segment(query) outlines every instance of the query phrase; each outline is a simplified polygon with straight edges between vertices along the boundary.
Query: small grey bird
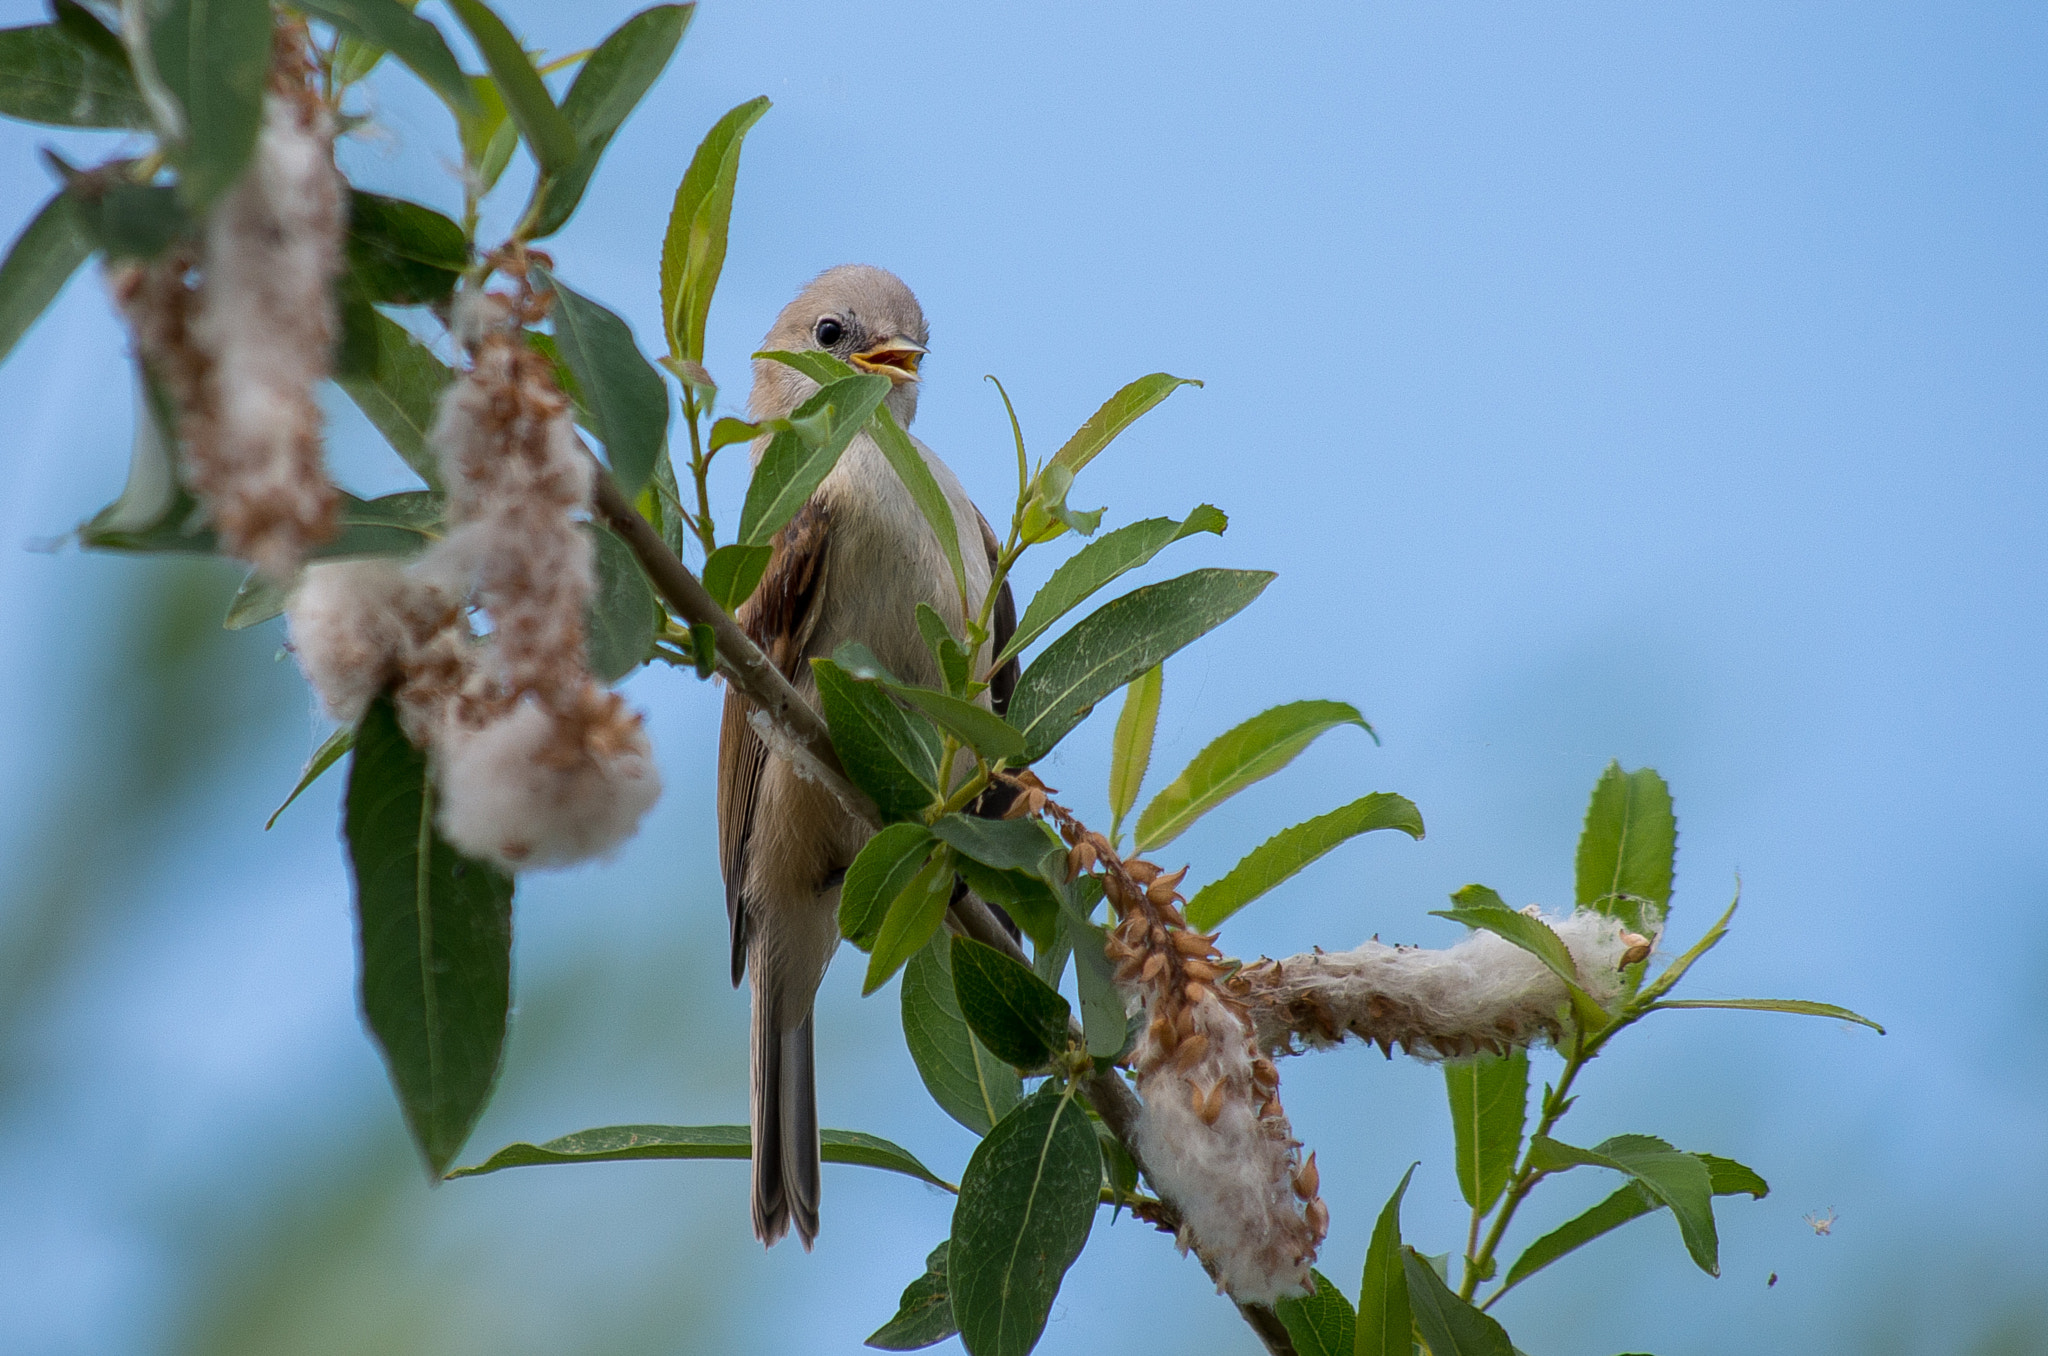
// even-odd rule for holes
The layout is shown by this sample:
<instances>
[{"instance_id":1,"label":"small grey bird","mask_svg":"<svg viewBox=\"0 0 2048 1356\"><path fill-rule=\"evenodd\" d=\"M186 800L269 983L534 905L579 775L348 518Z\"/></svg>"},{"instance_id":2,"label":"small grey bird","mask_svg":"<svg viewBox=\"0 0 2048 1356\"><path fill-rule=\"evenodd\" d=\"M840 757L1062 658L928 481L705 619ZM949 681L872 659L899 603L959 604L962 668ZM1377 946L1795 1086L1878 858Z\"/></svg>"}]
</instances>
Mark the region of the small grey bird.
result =
<instances>
[{"instance_id":1,"label":"small grey bird","mask_svg":"<svg viewBox=\"0 0 2048 1356\"><path fill-rule=\"evenodd\" d=\"M728 692L721 736L718 795L721 857L730 927L733 984L751 970L752 1216L756 1236L771 1246L794 1225L807 1250L819 1228L820 1158L814 1076L813 998L838 943L839 884L869 835L829 794L768 753L747 722L748 702ZM760 585L735 619L814 706L818 699L809 663L849 640L862 642L892 672L908 682L942 687L942 676L914 621L917 603L930 604L957 635L965 635L960 600L947 556L891 466L865 431L853 440L830 475L772 544L773 555ZM914 417L928 330L920 305L899 278L879 268L848 264L823 273L783 310L761 345L768 350L823 350L893 383L885 404L906 429ZM945 462L921 443L915 443L952 506L967 576L970 608L980 609L999 548L994 534ZM756 360L750 410L756 420L789 416L818 386L780 362ZM991 617L995 653L1014 631L1014 603L1006 582ZM1017 680L1014 661L993 678L983 700L1001 713ZM756 464L767 447L763 438L752 449ZM977 672L993 651L984 646Z\"/></svg>"}]
</instances>

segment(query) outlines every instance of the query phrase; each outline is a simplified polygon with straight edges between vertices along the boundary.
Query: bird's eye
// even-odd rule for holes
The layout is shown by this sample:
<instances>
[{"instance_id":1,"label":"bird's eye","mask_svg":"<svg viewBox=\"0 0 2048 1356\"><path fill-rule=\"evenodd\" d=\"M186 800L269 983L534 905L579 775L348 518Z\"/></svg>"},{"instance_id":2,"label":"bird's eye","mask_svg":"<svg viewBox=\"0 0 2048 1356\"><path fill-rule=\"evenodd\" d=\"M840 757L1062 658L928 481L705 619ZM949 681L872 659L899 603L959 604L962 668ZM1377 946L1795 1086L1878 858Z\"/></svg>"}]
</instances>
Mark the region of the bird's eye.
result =
<instances>
[{"instance_id":1,"label":"bird's eye","mask_svg":"<svg viewBox=\"0 0 2048 1356\"><path fill-rule=\"evenodd\" d=\"M837 319L829 316L819 320L815 326L814 335L817 342L821 347L831 348L838 344L843 336L843 324Z\"/></svg>"}]
</instances>

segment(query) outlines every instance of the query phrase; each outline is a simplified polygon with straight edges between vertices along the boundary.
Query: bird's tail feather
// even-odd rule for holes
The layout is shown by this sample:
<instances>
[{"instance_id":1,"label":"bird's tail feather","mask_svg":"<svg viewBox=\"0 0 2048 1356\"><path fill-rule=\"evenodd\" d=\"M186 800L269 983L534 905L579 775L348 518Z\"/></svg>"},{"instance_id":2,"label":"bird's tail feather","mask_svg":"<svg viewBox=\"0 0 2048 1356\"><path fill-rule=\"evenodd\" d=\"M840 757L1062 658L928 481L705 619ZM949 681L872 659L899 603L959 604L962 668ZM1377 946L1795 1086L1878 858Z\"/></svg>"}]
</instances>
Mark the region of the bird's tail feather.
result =
<instances>
[{"instance_id":1,"label":"bird's tail feather","mask_svg":"<svg viewBox=\"0 0 2048 1356\"><path fill-rule=\"evenodd\" d=\"M752 1212L755 1235L768 1246L782 1239L793 1222L801 1242L809 1251L819 1227L820 1155L815 1093L813 1016L809 1011L795 1028L782 1029L757 989L752 1010Z\"/></svg>"}]
</instances>

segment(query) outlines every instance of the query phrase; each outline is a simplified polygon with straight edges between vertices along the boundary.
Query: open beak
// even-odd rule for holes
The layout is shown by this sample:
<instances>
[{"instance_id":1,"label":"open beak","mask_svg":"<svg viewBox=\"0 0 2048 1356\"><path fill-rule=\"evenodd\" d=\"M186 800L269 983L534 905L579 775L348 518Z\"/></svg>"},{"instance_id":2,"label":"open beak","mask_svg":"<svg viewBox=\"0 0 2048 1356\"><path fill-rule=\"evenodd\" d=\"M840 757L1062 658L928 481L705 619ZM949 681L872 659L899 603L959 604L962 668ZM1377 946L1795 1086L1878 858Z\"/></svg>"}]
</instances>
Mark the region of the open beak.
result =
<instances>
[{"instance_id":1,"label":"open beak","mask_svg":"<svg viewBox=\"0 0 2048 1356\"><path fill-rule=\"evenodd\" d=\"M900 338L892 338L861 352L852 354L850 360L854 367L863 372L884 375L895 385L919 381L918 367L922 358L928 351L925 346Z\"/></svg>"}]
</instances>

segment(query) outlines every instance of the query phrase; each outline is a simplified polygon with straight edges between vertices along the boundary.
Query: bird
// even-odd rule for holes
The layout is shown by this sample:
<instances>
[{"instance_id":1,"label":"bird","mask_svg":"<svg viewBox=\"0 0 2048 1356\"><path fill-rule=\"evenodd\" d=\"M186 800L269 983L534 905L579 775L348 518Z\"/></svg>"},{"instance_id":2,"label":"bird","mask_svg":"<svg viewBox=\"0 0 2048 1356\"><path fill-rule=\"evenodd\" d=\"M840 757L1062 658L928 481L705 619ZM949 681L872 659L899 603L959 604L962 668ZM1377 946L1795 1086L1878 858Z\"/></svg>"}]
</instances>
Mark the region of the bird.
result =
<instances>
[{"instance_id":1,"label":"bird","mask_svg":"<svg viewBox=\"0 0 2048 1356\"><path fill-rule=\"evenodd\" d=\"M814 996L840 939L837 918L840 883L871 832L827 791L769 753L748 721L749 702L728 690L721 729L717 803L734 987L751 977L751 1206L754 1235L770 1247L794 1228L808 1251L819 1228L820 1154L815 1085ZM919 603L935 608L956 637L964 637L961 597L938 539L876 443L864 430L771 544L771 559L756 589L734 619L814 708L819 700L809 663L848 641L862 642L897 679L930 687L945 684L914 617ZM857 370L889 378L885 406L906 431L914 419L930 332L911 288L883 268L846 264L818 275L781 311L762 343L764 351L826 351ZM986 598L999 549L995 535L950 468L929 447L912 439L953 510L967 581L967 606L978 612ZM787 417L819 388L808 376L776 360L756 358L749 407L755 422ZM978 674L1015 631L1015 601L1005 581L991 612L991 639L975 658ZM1001 715L1018 678L1014 659L993 676L981 701ZM765 433L752 446L757 467L770 439Z\"/></svg>"}]
</instances>

